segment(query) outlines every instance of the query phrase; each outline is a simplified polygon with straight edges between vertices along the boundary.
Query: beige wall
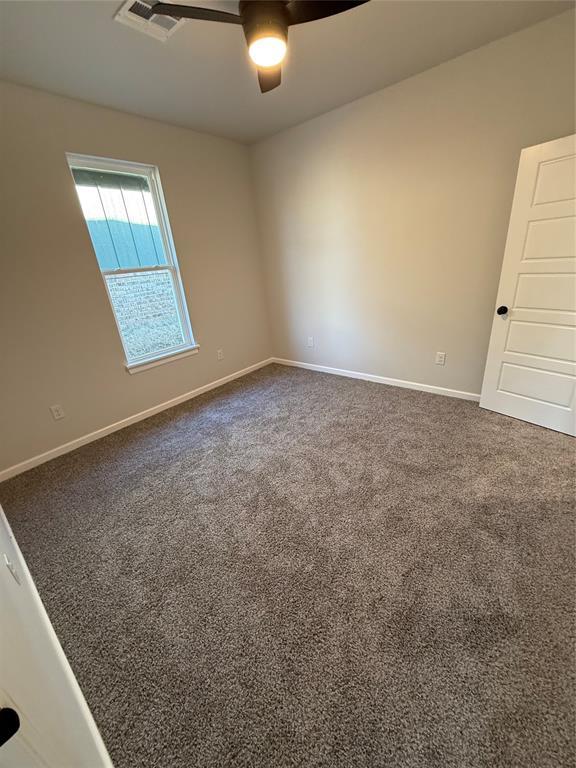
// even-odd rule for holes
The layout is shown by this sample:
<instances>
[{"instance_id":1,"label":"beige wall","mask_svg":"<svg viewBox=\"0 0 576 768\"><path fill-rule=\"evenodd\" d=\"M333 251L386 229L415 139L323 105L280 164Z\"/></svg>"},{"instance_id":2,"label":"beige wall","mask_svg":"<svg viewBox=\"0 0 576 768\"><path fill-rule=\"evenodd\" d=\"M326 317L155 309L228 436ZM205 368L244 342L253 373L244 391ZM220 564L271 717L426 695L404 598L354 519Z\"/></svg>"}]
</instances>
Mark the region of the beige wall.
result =
<instances>
[{"instance_id":1,"label":"beige wall","mask_svg":"<svg viewBox=\"0 0 576 768\"><path fill-rule=\"evenodd\" d=\"M228 141L25 88L0 83L2 182L0 186L0 471L274 355L280 357L479 393L520 148L574 132L573 14L568 13L494 43L248 148ZM154 164L159 166L199 354L133 375L125 372L122 348L68 170L64 152L84 153ZM67 418L53 422L48 406L63 405ZM433 365L436 350L448 353L445 368ZM253 201L254 188L258 196L259 245ZM218 363L215 349L224 348L225 359ZM307 336L314 336L315 348L306 348Z\"/></svg>"},{"instance_id":2,"label":"beige wall","mask_svg":"<svg viewBox=\"0 0 576 768\"><path fill-rule=\"evenodd\" d=\"M0 141L1 164L0 375L0 470L267 358L270 348L256 233L247 148L236 143L17 86L0 84L2 119ZM200 346L199 354L133 375L125 372L122 348L66 162L65 152L83 153L153 164L159 167L195 336ZM48 406L62 403L67 418L54 422ZM217 362L216 348L224 349L225 360Z\"/></svg>"},{"instance_id":3,"label":"beige wall","mask_svg":"<svg viewBox=\"0 0 576 768\"><path fill-rule=\"evenodd\" d=\"M478 393L481 385L520 148L574 133L574 16L569 12L470 53L278 135L253 148L263 248L274 337L275 356ZM435 351L446 351L446 367L434 366ZM315 349L306 348L307 336L315 337Z\"/></svg>"}]
</instances>

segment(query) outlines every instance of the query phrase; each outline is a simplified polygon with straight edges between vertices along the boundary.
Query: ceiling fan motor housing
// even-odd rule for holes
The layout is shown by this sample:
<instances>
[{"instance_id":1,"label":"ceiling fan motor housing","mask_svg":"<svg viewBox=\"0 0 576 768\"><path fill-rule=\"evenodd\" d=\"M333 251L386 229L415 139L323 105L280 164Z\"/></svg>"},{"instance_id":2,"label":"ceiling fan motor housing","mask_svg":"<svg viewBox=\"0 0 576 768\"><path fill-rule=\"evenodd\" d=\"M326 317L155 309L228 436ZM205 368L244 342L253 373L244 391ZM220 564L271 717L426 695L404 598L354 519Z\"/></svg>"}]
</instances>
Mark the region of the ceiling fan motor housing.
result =
<instances>
[{"instance_id":1,"label":"ceiling fan motor housing","mask_svg":"<svg viewBox=\"0 0 576 768\"><path fill-rule=\"evenodd\" d=\"M152 0L146 0L150 5L152 16L169 16L179 20L183 19L194 19L242 25L248 46L248 54L256 66L261 93L265 93L276 88L281 84L282 74L281 65L286 53L287 45L288 27L325 18L349 10L365 3L370 0L239 0L238 14L206 7L196 7L177 3Z\"/></svg>"},{"instance_id":2,"label":"ceiling fan motor housing","mask_svg":"<svg viewBox=\"0 0 576 768\"><path fill-rule=\"evenodd\" d=\"M263 37L279 37L286 42L288 31L289 19L285 0L240 0L239 9L242 20L242 25L248 46L256 40Z\"/></svg>"}]
</instances>

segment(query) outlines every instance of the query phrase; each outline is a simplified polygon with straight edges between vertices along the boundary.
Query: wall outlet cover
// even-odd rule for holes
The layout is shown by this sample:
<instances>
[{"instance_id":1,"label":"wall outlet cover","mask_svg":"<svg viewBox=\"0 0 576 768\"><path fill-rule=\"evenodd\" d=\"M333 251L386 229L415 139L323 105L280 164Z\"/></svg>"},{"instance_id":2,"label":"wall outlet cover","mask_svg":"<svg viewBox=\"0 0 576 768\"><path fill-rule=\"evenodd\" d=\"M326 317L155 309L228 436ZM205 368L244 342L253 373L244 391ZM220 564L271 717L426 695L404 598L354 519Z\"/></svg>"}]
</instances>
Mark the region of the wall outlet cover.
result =
<instances>
[{"instance_id":1,"label":"wall outlet cover","mask_svg":"<svg viewBox=\"0 0 576 768\"><path fill-rule=\"evenodd\" d=\"M58 404L50 406L50 410L54 420L59 420L64 418L65 414L64 410L62 406Z\"/></svg>"}]
</instances>

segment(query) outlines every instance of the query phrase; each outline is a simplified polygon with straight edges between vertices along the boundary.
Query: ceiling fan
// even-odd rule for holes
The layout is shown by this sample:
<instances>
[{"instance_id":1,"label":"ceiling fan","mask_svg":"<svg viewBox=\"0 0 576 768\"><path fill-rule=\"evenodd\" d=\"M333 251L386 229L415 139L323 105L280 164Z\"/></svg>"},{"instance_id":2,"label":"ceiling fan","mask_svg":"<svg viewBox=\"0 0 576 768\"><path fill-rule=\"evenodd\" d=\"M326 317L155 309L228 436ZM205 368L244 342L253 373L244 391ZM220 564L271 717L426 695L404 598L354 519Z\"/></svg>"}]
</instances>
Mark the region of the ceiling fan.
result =
<instances>
[{"instance_id":1,"label":"ceiling fan","mask_svg":"<svg viewBox=\"0 0 576 768\"><path fill-rule=\"evenodd\" d=\"M278 87L281 82L281 64L286 54L287 46L288 27L328 17L348 10L368 2L368 0L240 0L237 13L204 7L195 7L164 2L154 3L151 9L154 14L181 18L205 20L241 25L244 31L250 57L257 67L260 90L264 93Z\"/></svg>"}]
</instances>

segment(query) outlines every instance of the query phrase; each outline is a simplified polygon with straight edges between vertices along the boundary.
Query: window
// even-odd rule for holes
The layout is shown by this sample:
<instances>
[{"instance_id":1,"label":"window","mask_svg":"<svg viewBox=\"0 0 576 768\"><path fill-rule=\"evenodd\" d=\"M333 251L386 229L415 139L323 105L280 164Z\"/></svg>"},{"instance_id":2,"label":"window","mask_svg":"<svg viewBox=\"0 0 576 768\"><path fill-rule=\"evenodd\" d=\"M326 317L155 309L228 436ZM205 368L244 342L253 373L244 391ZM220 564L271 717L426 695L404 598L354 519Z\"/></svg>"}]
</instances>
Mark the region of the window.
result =
<instances>
[{"instance_id":1,"label":"window","mask_svg":"<svg viewBox=\"0 0 576 768\"><path fill-rule=\"evenodd\" d=\"M157 167L75 155L68 155L68 160L96 256L107 290L125 352L128 370L196 349L191 328Z\"/></svg>"}]
</instances>

